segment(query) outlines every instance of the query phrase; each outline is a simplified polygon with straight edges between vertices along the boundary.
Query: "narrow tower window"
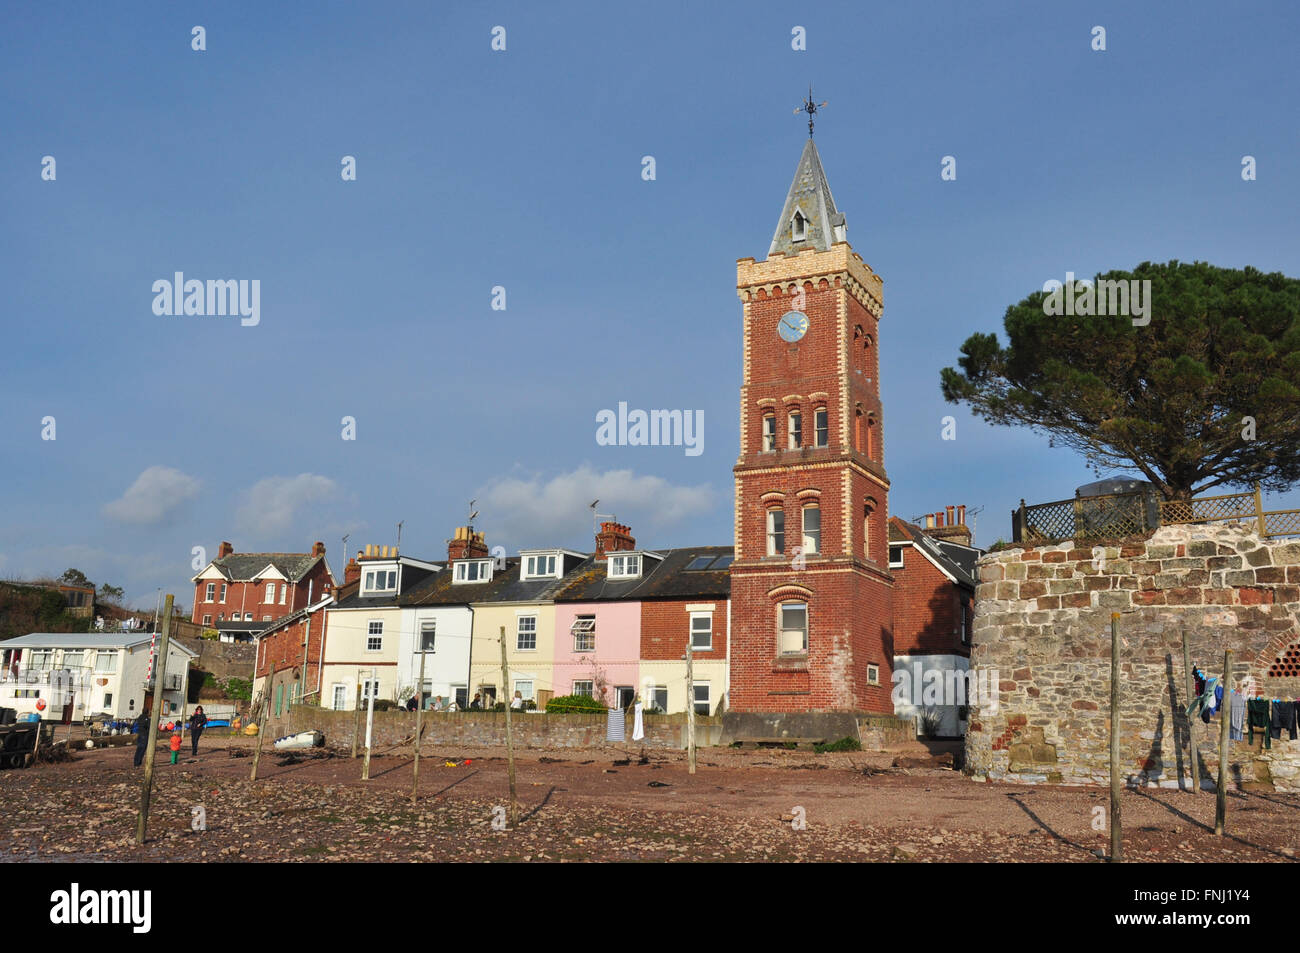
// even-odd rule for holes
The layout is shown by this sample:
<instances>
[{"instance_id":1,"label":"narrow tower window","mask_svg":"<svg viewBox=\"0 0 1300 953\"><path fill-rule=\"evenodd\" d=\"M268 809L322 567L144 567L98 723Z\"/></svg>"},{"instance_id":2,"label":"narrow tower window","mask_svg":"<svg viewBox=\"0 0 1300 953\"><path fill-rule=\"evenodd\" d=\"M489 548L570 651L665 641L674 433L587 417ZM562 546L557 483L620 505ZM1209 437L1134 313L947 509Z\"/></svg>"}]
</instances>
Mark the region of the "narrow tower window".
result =
<instances>
[{"instance_id":1,"label":"narrow tower window","mask_svg":"<svg viewBox=\"0 0 1300 953\"><path fill-rule=\"evenodd\" d=\"M779 508L768 509L766 515L767 525L766 529L767 535L767 554L771 556L784 554L784 511Z\"/></svg>"},{"instance_id":2,"label":"narrow tower window","mask_svg":"<svg viewBox=\"0 0 1300 953\"><path fill-rule=\"evenodd\" d=\"M788 431L788 436L789 440L788 445L789 449L800 449L802 446L802 421L801 412L796 409L789 412Z\"/></svg>"},{"instance_id":3,"label":"narrow tower window","mask_svg":"<svg viewBox=\"0 0 1300 953\"><path fill-rule=\"evenodd\" d=\"M805 240L806 234L806 221L802 215L801 211L797 210L792 220L792 241L801 241Z\"/></svg>"},{"instance_id":4,"label":"narrow tower window","mask_svg":"<svg viewBox=\"0 0 1300 953\"><path fill-rule=\"evenodd\" d=\"M828 415L827 408L823 407L817 407L814 412L815 420L815 447L822 448L828 446Z\"/></svg>"},{"instance_id":5,"label":"narrow tower window","mask_svg":"<svg viewBox=\"0 0 1300 953\"><path fill-rule=\"evenodd\" d=\"M764 415L763 419L762 448L763 452L770 452L775 450L775 414L769 413Z\"/></svg>"}]
</instances>

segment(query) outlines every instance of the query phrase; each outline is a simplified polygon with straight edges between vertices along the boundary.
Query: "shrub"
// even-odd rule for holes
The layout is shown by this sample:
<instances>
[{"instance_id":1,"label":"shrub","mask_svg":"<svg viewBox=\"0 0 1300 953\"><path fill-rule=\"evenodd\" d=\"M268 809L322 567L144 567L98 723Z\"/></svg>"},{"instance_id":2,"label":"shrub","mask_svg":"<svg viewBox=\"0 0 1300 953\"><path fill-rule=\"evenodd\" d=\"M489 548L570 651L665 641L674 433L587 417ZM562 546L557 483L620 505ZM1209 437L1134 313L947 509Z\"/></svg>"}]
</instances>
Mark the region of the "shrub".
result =
<instances>
[{"instance_id":1,"label":"shrub","mask_svg":"<svg viewBox=\"0 0 1300 953\"><path fill-rule=\"evenodd\" d=\"M606 705L598 699L584 695L569 695L553 698L547 705L547 713L603 713L608 710Z\"/></svg>"},{"instance_id":2,"label":"shrub","mask_svg":"<svg viewBox=\"0 0 1300 953\"><path fill-rule=\"evenodd\" d=\"M225 683L224 690L226 697L235 700L250 701L252 694L252 681L236 677L229 677Z\"/></svg>"},{"instance_id":3,"label":"shrub","mask_svg":"<svg viewBox=\"0 0 1300 953\"><path fill-rule=\"evenodd\" d=\"M814 749L817 753L847 751L861 751L861 744L857 739L847 736L835 742L822 744L815 744Z\"/></svg>"}]
</instances>

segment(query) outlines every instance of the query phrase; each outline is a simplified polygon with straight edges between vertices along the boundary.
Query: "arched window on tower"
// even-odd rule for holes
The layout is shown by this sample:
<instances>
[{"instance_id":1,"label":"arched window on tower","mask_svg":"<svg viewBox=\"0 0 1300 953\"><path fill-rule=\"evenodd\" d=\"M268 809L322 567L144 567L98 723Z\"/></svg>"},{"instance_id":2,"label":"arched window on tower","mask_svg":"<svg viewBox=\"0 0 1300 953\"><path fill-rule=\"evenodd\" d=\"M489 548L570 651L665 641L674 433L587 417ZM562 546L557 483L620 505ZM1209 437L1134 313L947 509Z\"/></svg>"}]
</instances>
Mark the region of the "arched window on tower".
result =
<instances>
[{"instance_id":1,"label":"arched window on tower","mask_svg":"<svg viewBox=\"0 0 1300 953\"><path fill-rule=\"evenodd\" d=\"M792 241L801 241L805 240L806 234L806 221L800 210L797 209L792 219Z\"/></svg>"},{"instance_id":2,"label":"arched window on tower","mask_svg":"<svg viewBox=\"0 0 1300 953\"><path fill-rule=\"evenodd\" d=\"M867 497L864 502L863 511L863 558L869 561L873 560L872 534L872 517L878 503L873 497Z\"/></svg>"},{"instance_id":3,"label":"arched window on tower","mask_svg":"<svg viewBox=\"0 0 1300 953\"><path fill-rule=\"evenodd\" d=\"M872 413L866 416L866 441L865 452L868 459L875 460L877 457L877 452L878 434L875 415Z\"/></svg>"},{"instance_id":4,"label":"arched window on tower","mask_svg":"<svg viewBox=\"0 0 1300 953\"><path fill-rule=\"evenodd\" d=\"M857 405L855 409L855 413L853 439L853 449L857 452L863 452L863 437L864 415L861 405Z\"/></svg>"}]
</instances>

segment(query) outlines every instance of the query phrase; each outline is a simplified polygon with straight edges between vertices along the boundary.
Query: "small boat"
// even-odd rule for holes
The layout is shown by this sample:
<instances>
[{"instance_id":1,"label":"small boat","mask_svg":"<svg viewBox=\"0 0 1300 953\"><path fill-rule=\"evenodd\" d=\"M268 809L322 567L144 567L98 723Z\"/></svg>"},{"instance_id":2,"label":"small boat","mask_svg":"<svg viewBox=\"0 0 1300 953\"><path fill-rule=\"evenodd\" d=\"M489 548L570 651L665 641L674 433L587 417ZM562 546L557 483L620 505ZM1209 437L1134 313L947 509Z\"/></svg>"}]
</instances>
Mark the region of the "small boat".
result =
<instances>
[{"instance_id":1,"label":"small boat","mask_svg":"<svg viewBox=\"0 0 1300 953\"><path fill-rule=\"evenodd\" d=\"M272 745L275 750L291 750L306 749L324 746L324 734L317 730L308 730L277 738Z\"/></svg>"}]
</instances>

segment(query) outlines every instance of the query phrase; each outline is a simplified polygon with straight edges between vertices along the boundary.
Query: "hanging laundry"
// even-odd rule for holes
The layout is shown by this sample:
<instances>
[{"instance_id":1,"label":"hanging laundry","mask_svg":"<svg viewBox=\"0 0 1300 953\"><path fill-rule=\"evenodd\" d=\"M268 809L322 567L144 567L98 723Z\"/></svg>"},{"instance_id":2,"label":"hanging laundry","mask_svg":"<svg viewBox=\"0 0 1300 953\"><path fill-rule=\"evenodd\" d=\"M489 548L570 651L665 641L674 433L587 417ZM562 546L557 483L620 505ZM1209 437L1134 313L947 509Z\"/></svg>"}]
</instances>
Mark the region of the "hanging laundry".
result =
<instances>
[{"instance_id":1,"label":"hanging laundry","mask_svg":"<svg viewBox=\"0 0 1300 953\"><path fill-rule=\"evenodd\" d=\"M1209 717L1207 710L1212 710L1215 700L1215 689L1218 679L1212 676L1203 683L1203 690L1186 709L1186 713L1190 718L1199 714L1208 723Z\"/></svg>"},{"instance_id":2,"label":"hanging laundry","mask_svg":"<svg viewBox=\"0 0 1300 953\"><path fill-rule=\"evenodd\" d=\"M614 742L621 742L625 740L625 712L621 709L609 709L607 719L607 741Z\"/></svg>"},{"instance_id":3,"label":"hanging laundry","mask_svg":"<svg viewBox=\"0 0 1300 953\"><path fill-rule=\"evenodd\" d=\"M1249 743L1253 745L1256 726L1262 729L1265 748L1271 749L1270 724L1270 704L1267 699L1257 698L1247 700L1247 713L1249 732Z\"/></svg>"},{"instance_id":4,"label":"hanging laundry","mask_svg":"<svg viewBox=\"0 0 1300 953\"><path fill-rule=\"evenodd\" d=\"M1280 739L1282 730L1288 730L1290 740L1297 740L1297 715L1295 702L1275 700L1272 705L1271 732L1272 738Z\"/></svg>"},{"instance_id":5,"label":"hanging laundry","mask_svg":"<svg viewBox=\"0 0 1300 953\"><path fill-rule=\"evenodd\" d=\"M635 742L644 739L643 706L641 702L636 702L634 709L634 720L632 738Z\"/></svg>"},{"instance_id":6,"label":"hanging laundry","mask_svg":"<svg viewBox=\"0 0 1300 953\"><path fill-rule=\"evenodd\" d=\"M1241 692L1234 692L1230 708L1230 729L1229 734L1230 740L1238 741L1243 740L1246 708L1246 698Z\"/></svg>"}]
</instances>

